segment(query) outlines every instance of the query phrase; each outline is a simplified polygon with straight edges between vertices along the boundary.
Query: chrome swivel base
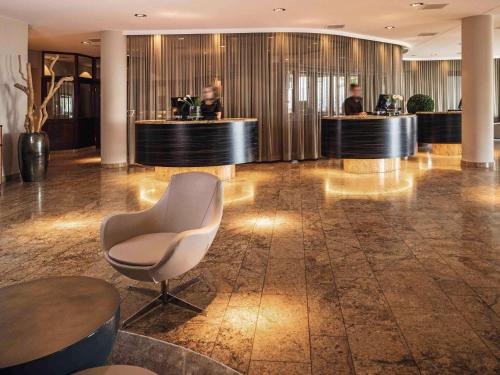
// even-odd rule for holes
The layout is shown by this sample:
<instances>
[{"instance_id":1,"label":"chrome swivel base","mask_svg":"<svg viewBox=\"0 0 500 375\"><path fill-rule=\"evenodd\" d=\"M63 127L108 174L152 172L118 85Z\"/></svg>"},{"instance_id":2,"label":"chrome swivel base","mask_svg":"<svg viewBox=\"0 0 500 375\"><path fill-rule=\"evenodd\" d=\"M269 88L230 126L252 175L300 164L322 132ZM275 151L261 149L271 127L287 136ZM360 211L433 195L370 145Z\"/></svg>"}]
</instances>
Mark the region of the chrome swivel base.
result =
<instances>
[{"instance_id":1,"label":"chrome swivel base","mask_svg":"<svg viewBox=\"0 0 500 375\"><path fill-rule=\"evenodd\" d=\"M192 280L180 285L169 292L168 287L168 281L162 281L160 294L150 302L141 308L130 317L123 321L122 328L126 328L133 322L149 314L158 307L171 303L183 308L188 309L198 314L206 315L205 310L186 301L176 296L174 293L178 293L190 287L199 281L199 279L194 279ZM131 287L129 288L132 289L148 293L152 292L150 289Z\"/></svg>"}]
</instances>

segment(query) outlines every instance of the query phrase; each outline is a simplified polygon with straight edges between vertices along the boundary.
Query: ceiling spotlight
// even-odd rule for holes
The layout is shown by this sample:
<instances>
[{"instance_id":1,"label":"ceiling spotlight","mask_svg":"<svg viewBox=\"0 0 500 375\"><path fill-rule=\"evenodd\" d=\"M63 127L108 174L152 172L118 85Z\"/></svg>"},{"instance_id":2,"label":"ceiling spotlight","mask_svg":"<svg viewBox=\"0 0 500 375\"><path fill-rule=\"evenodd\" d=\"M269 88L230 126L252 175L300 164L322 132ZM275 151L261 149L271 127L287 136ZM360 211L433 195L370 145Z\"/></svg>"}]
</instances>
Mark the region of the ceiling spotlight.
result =
<instances>
[{"instance_id":1,"label":"ceiling spotlight","mask_svg":"<svg viewBox=\"0 0 500 375\"><path fill-rule=\"evenodd\" d=\"M411 3L410 6L413 7L417 7L422 6L425 4L422 2L414 2L416 3Z\"/></svg>"},{"instance_id":2,"label":"ceiling spotlight","mask_svg":"<svg viewBox=\"0 0 500 375\"><path fill-rule=\"evenodd\" d=\"M178 40L181 41L185 39L184 37L179 37Z\"/></svg>"},{"instance_id":3,"label":"ceiling spotlight","mask_svg":"<svg viewBox=\"0 0 500 375\"><path fill-rule=\"evenodd\" d=\"M81 44L88 45L92 44L91 43L90 41L82 41Z\"/></svg>"},{"instance_id":4,"label":"ceiling spotlight","mask_svg":"<svg viewBox=\"0 0 500 375\"><path fill-rule=\"evenodd\" d=\"M273 11L276 12L284 12L287 10L284 8L278 7L280 8L274 8Z\"/></svg>"},{"instance_id":5,"label":"ceiling spotlight","mask_svg":"<svg viewBox=\"0 0 500 375\"><path fill-rule=\"evenodd\" d=\"M220 48L225 48L225 45L221 45Z\"/></svg>"},{"instance_id":6,"label":"ceiling spotlight","mask_svg":"<svg viewBox=\"0 0 500 375\"><path fill-rule=\"evenodd\" d=\"M145 14L136 13L135 15L134 13L134 16L140 18L144 18L148 16Z\"/></svg>"},{"instance_id":7,"label":"ceiling spotlight","mask_svg":"<svg viewBox=\"0 0 500 375\"><path fill-rule=\"evenodd\" d=\"M397 28L394 26L386 26L384 27L388 30L391 30Z\"/></svg>"}]
</instances>

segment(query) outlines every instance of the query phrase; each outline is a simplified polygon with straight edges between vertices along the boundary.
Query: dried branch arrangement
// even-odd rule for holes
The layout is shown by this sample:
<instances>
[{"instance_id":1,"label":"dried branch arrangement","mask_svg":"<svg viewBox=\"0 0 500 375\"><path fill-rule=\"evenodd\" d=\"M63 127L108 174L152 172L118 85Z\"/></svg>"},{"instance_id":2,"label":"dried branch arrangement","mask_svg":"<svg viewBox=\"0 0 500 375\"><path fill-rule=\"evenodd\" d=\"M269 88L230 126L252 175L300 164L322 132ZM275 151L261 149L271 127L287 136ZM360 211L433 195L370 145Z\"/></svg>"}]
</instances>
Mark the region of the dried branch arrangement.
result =
<instances>
[{"instance_id":1,"label":"dried branch arrangement","mask_svg":"<svg viewBox=\"0 0 500 375\"><path fill-rule=\"evenodd\" d=\"M25 84L17 83L13 86L27 94L27 111L24 126L27 133L37 133L41 131L43 126L48 118L47 106L48 104L55 94L65 82L73 81L73 77L69 76L60 78L56 84L55 77L54 66L59 59L59 55L56 55L50 63L48 67L51 77L50 83L47 90L47 95L39 107L35 102L31 66L29 62L26 63L26 75L23 71L22 67L21 56L18 56L19 66L19 72L21 77Z\"/></svg>"}]
</instances>

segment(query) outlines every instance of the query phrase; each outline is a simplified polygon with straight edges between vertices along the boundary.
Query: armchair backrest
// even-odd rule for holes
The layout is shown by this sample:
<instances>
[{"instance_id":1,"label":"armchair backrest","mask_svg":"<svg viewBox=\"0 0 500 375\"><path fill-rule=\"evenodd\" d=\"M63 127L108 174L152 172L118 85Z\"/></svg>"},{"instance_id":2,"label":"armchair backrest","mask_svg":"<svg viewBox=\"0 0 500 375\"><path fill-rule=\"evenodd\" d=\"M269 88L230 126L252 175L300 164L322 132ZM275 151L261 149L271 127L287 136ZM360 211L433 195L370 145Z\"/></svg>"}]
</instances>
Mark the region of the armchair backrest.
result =
<instances>
[{"instance_id":1,"label":"armchair backrest","mask_svg":"<svg viewBox=\"0 0 500 375\"><path fill-rule=\"evenodd\" d=\"M164 231L177 233L206 226L218 218L219 223L222 216L223 202L223 190L222 183L216 176L202 172L191 172L174 175L171 179L167 191L157 204L155 208L160 210L162 218L162 226Z\"/></svg>"}]
</instances>

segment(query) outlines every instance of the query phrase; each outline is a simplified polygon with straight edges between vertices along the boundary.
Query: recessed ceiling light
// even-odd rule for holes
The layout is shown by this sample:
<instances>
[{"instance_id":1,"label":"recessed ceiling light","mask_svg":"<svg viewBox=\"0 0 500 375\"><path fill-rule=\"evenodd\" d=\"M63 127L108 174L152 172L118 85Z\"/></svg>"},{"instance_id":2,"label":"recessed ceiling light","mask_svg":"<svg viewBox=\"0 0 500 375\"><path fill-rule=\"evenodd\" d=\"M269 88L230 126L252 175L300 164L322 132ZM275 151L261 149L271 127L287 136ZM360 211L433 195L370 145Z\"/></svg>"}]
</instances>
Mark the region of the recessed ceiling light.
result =
<instances>
[{"instance_id":1,"label":"recessed ceiling light","mask_svg":"<svg viewBox=\"0 0 500 375\"><path fill-rule=\"evenodd\" d=\"M91 43L90 41L82 41L81 44L88 45L92 44Z\"/></svg>"},{"instance_id":2,"label":"recessed ceiling light","mask_svg":"<svg viewBox=\"0 0 500 375\"><path fill-rule=\"evenodd\" d=\"M394 26L385 26L386 29L391 30L397 28Z\"/></svg>"},{"instance_id":3,"label":"recessed ceiling light","mask_svg":"<svg viewBox=\"0 0 500 375\"><path fill-rule=\"evenodd\" d=\"M422 6L425 4L422 2L414 2L416 3L411 3L410 6L413 7L417 7Z\"/></svg>"},{"instance_id":4,"label":"recessed ceiling light","mask_svg":"<svg viewBox=\"0 0 500 375\"><path fill-rule=\"evenodd\" d=\"M276 12L284 12L287 10L284 8L278 7L280 8L274 8L273 11Z\"/></svg>"},{"instance_id":5,"label":"recessed ceiling light","mask_svg":"<svg viewBox=\"0 0 500 375\"><path fill-rule=\"evenodd\" d=\"M138 14L134 14L135 17L142 18L147 17L147 16L146 14L142 14L136 13Z\"/></svg>"},{"instance_id":6,"label":"recessed ceiling light","mask_svg":"<svg viewBox=\"0 0 500 375\"><path fill-rule=\"evenodd\" d=\"M181 41L185 39L184 37L179 37L178 40Z\"/></svg>"}]
</instances>

